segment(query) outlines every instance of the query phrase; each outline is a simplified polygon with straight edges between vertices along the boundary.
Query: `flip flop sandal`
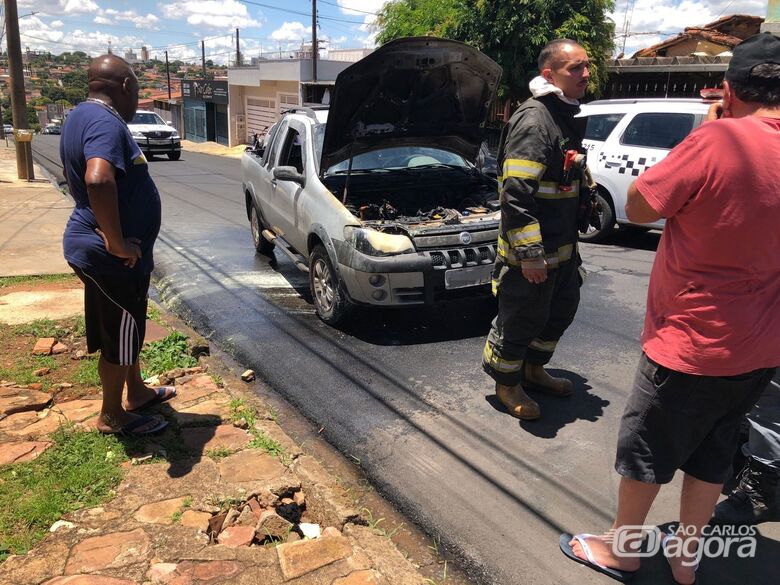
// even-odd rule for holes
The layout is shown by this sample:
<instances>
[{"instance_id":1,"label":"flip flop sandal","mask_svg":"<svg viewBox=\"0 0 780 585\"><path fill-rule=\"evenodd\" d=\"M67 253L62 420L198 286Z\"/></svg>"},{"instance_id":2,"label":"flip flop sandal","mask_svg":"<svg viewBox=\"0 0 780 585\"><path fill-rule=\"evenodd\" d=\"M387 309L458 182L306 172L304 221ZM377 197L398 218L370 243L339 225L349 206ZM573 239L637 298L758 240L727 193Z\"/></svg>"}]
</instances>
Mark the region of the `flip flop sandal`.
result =
<instances>
[{"instance_id":1,"label":"flip flop sandal","mask_svg":"<svg viewBox=\"0 0 780 585\"><path fill-rule=\"evenodd\" d=\"M135 437L146 436L158 433L168 426L168 421L159 419L153 416L146 415L148 416L142 416L118 430L110 432L106 432L103 434L113 434L128 437ZM150 423L154 422L158 423L146 430L140 431L135 430L150 424Z\"/></svg>"},{"instance_id":2,"label":"flip flop sandal","mask_svg":"<svg viewBox=\"0 0 780 585\"><path fill-rule=\"evenodd\" d=\"M626 571L605 566L596 561L585 538L596 536L591 534L585 534L573 535L565 533L560 536L559 546L564 555L578 563L582 564L591 569L621 582L626 582L632 579L636 575L637 571ZM575 538L580 544L588 560L579 558L574 552L569 542Z\"/></svg>"},{"instance_id":3,"label":"flip flop sandal","mask_svg":"<svg viewBox=\"0 0 780 585\"><path fill-rule=\"evenodd\" d=\"M156 395L149 401L137 408L131 410L127 409L128 412L136 412L165 402L171 399L178 394L174 386L163 386L155 388Z\"/></svg>"},{"instance_id":4,"label":"flip flop sandal","mask_svg":"<svg viewBox=\"0 0 780 585\"><path fill-rule=\"evenodd\" d=\"M671 570L671 564L669 555L667 553L667 542L671 535L666 535L661 542L664 555L670 568L670 572L672 573L672 580L678 585L684 585L675 580L673 574ZM698 562L694 569L695 577L695 581L690 585L697 585L698 581L698 575L696 575L699 567Z\"/></svg>"}]
</instances>

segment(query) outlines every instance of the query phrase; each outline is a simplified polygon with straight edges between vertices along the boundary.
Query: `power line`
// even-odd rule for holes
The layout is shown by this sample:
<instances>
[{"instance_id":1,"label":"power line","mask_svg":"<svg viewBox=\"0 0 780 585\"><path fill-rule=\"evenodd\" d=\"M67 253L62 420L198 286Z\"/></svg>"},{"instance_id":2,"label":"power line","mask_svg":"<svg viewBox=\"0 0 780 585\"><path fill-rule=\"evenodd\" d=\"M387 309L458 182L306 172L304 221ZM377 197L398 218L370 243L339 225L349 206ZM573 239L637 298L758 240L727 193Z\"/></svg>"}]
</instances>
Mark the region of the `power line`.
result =
<instances>
[{"instance_id":1,"label":"power line","mask_svg":"<svg viewBox=\"0 0 780 585\"><path fill-rule=\"evenodd\" d=\"M322 4L326 4L350 11L368 15L376 16L380 13L376 12L371 12L358 9L349 7L349 8L336 3L325 1L327 0L319 0Z\"/></svg>"},{"instance_id":2,"label":"power line","mask_svg":"<svg viewBox=\"0 0 780 585\"><path fill-rule=\"evenodd\" d=\"M309 12L281 8L263 3L246 0L239 0L241 3L278 11L290 14L294 14L311 18L312 14ZM318 18L321 20L325 20L339 22L344 22L352 24L363 24L363 22L339 18L318 14Z\"/></svg>"}]
</instances>

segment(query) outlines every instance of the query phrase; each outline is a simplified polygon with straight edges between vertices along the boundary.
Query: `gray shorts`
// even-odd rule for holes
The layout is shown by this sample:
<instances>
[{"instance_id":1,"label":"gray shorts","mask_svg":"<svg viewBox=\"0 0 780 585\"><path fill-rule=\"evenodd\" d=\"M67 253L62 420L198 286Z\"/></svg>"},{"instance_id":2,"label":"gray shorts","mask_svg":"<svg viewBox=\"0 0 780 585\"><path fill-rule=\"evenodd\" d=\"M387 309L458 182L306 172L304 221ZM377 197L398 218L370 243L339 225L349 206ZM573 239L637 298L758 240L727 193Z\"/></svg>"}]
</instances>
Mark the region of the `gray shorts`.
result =
<instances>
[{"instance_id":1,"label":"gray shorts","mask_svg":"<svg viewBox=\"0 0 780 585\"><path fill-rule=\"evenodd\" d=\"M681 373L655 363L642 353L634 384L620 424L615 469L620 475L643 482L661 484L670 482L678 469L702 481L716 484L722 483L729 477L732 458L737 448L740 426L744 416L754 405L774 375L775 368L763 369L735 376L717 377Z\"/></svg>"}]
</instances>

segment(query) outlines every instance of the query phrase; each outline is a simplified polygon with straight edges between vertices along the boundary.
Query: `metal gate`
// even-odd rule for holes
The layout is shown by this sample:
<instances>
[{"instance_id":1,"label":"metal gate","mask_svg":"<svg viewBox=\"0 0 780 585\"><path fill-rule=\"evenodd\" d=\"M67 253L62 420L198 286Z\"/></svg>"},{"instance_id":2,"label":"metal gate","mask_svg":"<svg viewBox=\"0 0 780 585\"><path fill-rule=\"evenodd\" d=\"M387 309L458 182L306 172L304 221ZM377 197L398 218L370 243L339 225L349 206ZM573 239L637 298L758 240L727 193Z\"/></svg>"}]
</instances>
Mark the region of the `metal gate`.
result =
<instances>
[{"instance_id":1,"label":"metal gate","mask_svg":"<svg viewBox=\"0 0 780 585\"><path fill-rule=\"evenodd\" d=\"M276 104L274 99L264 98L247 98L246 109L246 141L251 144L252 136L256 133L262 136L272 124L276 122L279 116L276 110Z\"/></svg>"}]
</instances>

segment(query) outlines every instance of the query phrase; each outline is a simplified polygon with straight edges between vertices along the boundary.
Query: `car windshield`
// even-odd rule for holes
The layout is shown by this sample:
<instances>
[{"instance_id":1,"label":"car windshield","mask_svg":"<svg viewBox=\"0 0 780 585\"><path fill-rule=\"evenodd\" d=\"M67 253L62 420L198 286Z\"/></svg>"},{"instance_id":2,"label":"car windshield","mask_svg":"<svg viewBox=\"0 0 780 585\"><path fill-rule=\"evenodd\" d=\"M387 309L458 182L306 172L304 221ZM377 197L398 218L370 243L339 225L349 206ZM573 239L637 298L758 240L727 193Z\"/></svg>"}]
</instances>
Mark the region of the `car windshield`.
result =
<instances>
[{"instance_id":1,"label":"car windshield","mask_svg":"<svg viewBox=\"0 0 780 585\"><path fill-rule=\"evenodd\" d=\"M140 112L135 114L131 123L132 124L164 125L165 123L157 114L151 113L146 113Z\"/></svg>"},{"instance_id":2,"label":"car windshield","mask_svg":"<svg viewBox=\"0 0 780 585\"><path fill-rule=\"evenodd\" d=\"M459 155L441 149L426 147L410 146L412 147L399 147L377 150L357 155L353 158L352 171L363 171L380 170L389 171L412 168L441 167L454 167L464 169L470 168L469 164ZM329 168L328 174L346 172L349 167L349 160L345 160Z\"/></svg>"}]
</instances>

